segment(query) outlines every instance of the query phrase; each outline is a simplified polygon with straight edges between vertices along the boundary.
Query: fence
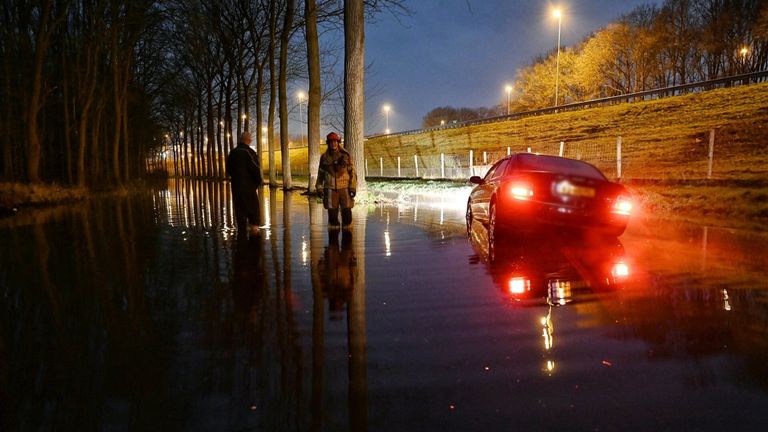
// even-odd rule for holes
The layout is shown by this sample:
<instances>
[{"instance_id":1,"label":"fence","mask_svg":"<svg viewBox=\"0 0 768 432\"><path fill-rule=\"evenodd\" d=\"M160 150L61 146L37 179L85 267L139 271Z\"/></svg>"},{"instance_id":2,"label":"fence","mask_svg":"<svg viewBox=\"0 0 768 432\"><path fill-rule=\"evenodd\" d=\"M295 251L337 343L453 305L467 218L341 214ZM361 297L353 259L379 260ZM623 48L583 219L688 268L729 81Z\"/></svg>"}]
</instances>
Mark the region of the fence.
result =
<instances>
[{"instance_id":1,"label":"fence","mask_svg":"<svg viewBox=\"0 0 768 432\"><path fill-rule=\"evenodd\" d=\"M484 176L488 169L498 160L513 153L513 147L491 151L470 151L460 154L448 154L444 153L429 155L396 156L394 165L386 165L383 157L372 163L369 159L365 159L365 176L370 177L398 178L451 179L467 179L472 175ZM638 149L626 144L621 136L617 136L612 151L606 151L605 146L600 144L579 142L571 145L564 141L542 145L536 148L515 149L515 152L524 152L565 157L586 161L600 168L607 176L619 179L627 172L636 173L645 169L645 161L639 166L633 165L639 159L635 157ZM692 156L699 159L687 162L698 162L699 170L682 171L683 177L712 179L713 175L716 135L716 131L712 128L708 134L708 138L703 149Z\"/></svg>"}]
</instances>

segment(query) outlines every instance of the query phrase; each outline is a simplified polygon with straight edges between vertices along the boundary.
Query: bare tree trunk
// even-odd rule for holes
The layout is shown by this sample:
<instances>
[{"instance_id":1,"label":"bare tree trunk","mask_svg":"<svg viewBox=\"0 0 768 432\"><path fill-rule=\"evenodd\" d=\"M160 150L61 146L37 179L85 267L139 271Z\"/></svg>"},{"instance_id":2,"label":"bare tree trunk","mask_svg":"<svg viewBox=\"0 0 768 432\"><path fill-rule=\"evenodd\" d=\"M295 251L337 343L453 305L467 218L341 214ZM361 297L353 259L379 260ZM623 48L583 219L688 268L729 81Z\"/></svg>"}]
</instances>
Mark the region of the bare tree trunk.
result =
<instances>
[{"instance_id":1,"label":"bare tree trunk","mask_svg":"<svg viewBox=\"0 0 768 432\"><path fill-rule=\"evenodd\" d=\"M362 170L364 163L364 9L363 0L346 0L344 8L345 51L345 72L344 76L345 94L345 119L344 123L345 147L350 153L359 174L357 187L359 192L365 191L367 187L364 174Z\"/></svg>"},{"instance_id":2,"label":"bare tree trunk","mask_svg":"<svg viewBox=\"0 0 768 432\"><path fill-rule=\"evenodd\" d=\"M256 114L256 150L258 157L256 162L261 169L262 163L263 141L266 136L263 129L263 112L262 107L264 87L264 62L258 65L258 74L256 86L256 108L255 106Z\"/></svg>"},{"instance_id":3,"label":"bare tree trunk","mask_svg":"<svg viewBox=\"0 0 768 432\"><path fill-rule=\"evenodd\" d=\"M295 0L287 0L283 26L281 34L279 83L280 134L282 165L283 190L288 190L292 188L292 181L290 161L289 136L288 125L288 106L286 83L287 79L287 66L288 48L295 5Z\"/></svg>"},{"instance_id":4,"label":"bare tree trunk","mask_svg":"<svg viewBox=\"0 0 768 432\"><path fill-rule=\"evenodd\" d=\"M308 183L308 190L312 191L316 182L320 156L320 124L321 90L320 61L317 25L317 11L316 0L305 0L306 40L309 81L307 115L308 167L309 176Z\"/></svg>"},{"instance_id":5,"label":"bare tree trunk","mask_svg":"<svg viewBox=\"0 0 768 432\"><path fill-rule=\"evenodd\" d=\"M269 175L269 181L270 187L276 186L275 159L274 150L275 152L274 131L275 109L276 90L277 91L275 59L274 57L277 15L275 9L275 1L269 1L269 35L268 58L270 73L270 95L268 111L268 153Z\"/></svg>"},{"instance_id":6,"label":"bare tree trunk","mask_svg":"<svg viewBox=\"0 0 768 432\"><path fill-rule=\"evenodd\" d=\"M35 183L40 182L40 173L41 145L38 133L38 115L43 105L42 98L42 72L44 59L49 43L51 30L47 28L50 17L52 2L51 0L45 2L40 20L35 48L35 53L33 69L31 79L31 84L29 103L27 109L27 177L30 182Z\"/></svg>"}]
</instances>

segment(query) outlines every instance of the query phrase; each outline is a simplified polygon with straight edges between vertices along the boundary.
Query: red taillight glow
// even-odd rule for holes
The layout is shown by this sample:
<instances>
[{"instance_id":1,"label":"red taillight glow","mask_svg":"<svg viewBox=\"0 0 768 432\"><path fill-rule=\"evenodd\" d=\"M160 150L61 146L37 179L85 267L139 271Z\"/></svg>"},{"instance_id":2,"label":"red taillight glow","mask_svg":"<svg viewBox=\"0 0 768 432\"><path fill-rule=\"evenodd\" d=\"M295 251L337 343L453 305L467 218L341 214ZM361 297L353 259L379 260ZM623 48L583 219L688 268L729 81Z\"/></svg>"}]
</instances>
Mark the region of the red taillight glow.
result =
<instances>
[{"instance_id":1,"label":"red taillight glow","mask_svg":"<svg viewBox=\"0 0 768 432\"><path fill-rule=\"evenodd\" d=\"M612 210L613 213L623 215L628 215L632 212L633 205L629 198L623 196L619 196L614 203Z\"/></svg>"},{"instance_id":2,"label":"red taillight glow","mask_svg":"<svg viewBox=\"0 0 768 432\"><path fill-rule=\"evenodd\" d=\"M516 199L521 200L526 200L533 196L533 191L531 187L527 185L521 184L516 184L511 187L510 192L512 196Z\"/></svg>"},{"instance_id":3,"label":"red taillight glow","mask_svg":"<svg viewBox=\"0 0 768 432\"><path fill-rule=\"evenodd\" d=\"M611 274L616 278L621 278L629 276L629 268L626 263L620 261L615 263L611 270Z\"/></svg>"},{"instance_id":4,"label":"red taillight glow","mask_svg":"<svg viewBox=\"0 0 768 432\"><path fill-rule=\"evenodd\" d=\"M511 294L522 294L526 292L526 291L530 291L530 280L523 277L511 277L508 283L508 289Z\"/></svg>"}]
</instances>

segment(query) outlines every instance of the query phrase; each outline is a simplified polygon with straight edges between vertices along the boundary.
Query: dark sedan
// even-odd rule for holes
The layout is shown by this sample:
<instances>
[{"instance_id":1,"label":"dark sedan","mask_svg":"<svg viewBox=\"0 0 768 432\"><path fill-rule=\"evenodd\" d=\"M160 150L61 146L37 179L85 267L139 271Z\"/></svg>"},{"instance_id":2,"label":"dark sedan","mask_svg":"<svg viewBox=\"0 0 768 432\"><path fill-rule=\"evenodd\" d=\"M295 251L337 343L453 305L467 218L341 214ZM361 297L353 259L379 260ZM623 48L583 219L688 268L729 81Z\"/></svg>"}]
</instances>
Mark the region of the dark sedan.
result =
<instances>
[{"instance_id":1,"label":"dark sedan","mask_svg":"<svg viewBox=\"0 0 768 432\"><path fill-rule=\"evenodd\" d=\"M595 229L612 236L619 236L626 228L632 207L629 194L623 185L608 180L597 168L586 162L554 156L521 153L508 156L495 163L483 178L476 176L470 177L470 182L478 185L470 193L466 213L468 228L474 219L488 226L489 235L492 239L505 229L527 229L543 226L563 226L582 229Z\"/></svg>"}]
</instances>

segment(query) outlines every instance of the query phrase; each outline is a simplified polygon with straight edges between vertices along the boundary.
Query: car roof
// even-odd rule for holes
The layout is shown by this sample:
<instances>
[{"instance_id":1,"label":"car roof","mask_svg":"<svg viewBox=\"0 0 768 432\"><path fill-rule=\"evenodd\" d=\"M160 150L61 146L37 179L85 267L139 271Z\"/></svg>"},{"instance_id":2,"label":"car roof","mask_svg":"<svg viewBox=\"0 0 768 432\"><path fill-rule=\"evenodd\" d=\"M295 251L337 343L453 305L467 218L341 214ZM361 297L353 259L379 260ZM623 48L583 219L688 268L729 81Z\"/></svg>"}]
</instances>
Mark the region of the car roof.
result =
<instances>
[{"instance_id":1,"label":"car roof","mask_svg":"<svg viewBox=\"0 0 768 432\"><path fill-rule=\"evenodd\" d=\"M518 153L508 156L508 159L513 159L518 162L523 170L529 171L552 172L589 177L603 180L607 180L606 176L595 166L585 161L550 155L544 155L532 153Z\"/></svg>"}]
</instances>

